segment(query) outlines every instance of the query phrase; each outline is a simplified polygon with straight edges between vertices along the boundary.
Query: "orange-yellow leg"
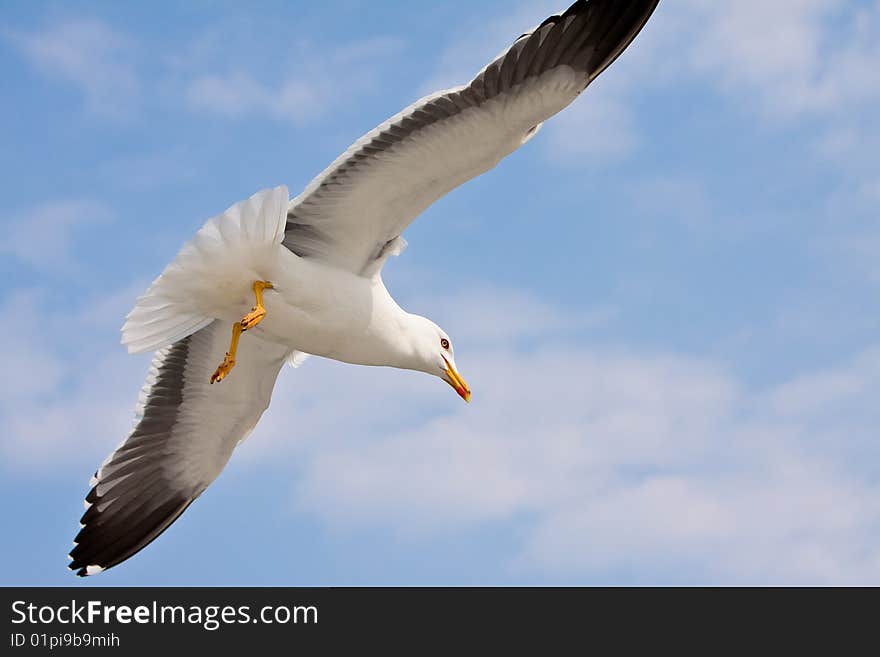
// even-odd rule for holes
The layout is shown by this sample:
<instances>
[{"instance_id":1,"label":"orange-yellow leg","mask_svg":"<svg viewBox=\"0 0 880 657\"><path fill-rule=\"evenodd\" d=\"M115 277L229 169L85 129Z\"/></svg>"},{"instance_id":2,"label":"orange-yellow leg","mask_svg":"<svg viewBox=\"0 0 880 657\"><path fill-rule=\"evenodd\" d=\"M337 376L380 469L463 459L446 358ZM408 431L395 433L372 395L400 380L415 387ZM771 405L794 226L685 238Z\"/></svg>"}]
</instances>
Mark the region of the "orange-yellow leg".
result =
<instances>
[{"instance_id":1,"label":"orange-yellow leg","mask_svg":"<svg viewBox=\"0 0 880 657\"><path fill-rule=\"evenodd\" d=\"M240 336L242 332L241 322L238 322L233 325L231 343L223 361L217 368L210 378L211 384L221 381L230 373L235 364L235 357Z\"/></svg>"},{"instance_id":2,"label":"orange-yellow leg","mask_svg":"<svg viewBox=\"0 0 880 657\"><path fill-rule=\"evenodd\" d=\"M233 325L230 347L223 361L212 375L210 380L211 384L221 381L230 373L234 366L238 343L243 332L258 325L266 315L266 310L263 304L263 290L273 288L272 283L265 281L255 281L253 287L256 303L250 312Z\"/></svg>"},{"instance_id":3,"label":"orange-yellow leg","mask_svg":"<svg viewBox=\"0 0 880 657\"><path fill-rule=\"evenodd\" d=\"M240 321L243 332L258 325L265 316L266 310L263 304L263 298L262 294L264 289L272 289L273 285L269 282L265 281L257 281L252 285L256 300L256 304L249 313L244 316Z\"/></svg>"}]
</instances>

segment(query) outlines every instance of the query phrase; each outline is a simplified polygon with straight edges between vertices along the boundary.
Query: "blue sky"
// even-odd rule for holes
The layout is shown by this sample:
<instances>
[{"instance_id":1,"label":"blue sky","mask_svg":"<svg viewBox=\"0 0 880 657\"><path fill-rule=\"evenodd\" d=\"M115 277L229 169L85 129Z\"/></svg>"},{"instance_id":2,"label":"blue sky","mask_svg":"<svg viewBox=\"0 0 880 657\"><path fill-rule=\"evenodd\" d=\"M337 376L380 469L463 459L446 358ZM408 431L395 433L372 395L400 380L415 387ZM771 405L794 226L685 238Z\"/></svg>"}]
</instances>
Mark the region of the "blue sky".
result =
<instances>
[{"instance_id":1,"label":"blue sky","mask_svg":"<svg viewBox=\"0 0 880 657\"><path fill-rule=\"evenodd\" d=\"M421 374L309 360L300 370L282 370L269 412L214 485L156 543L123 565L80 585L602 584L880 583L880 339L880 129L873 117L880 100L880 2L798 0L725 2L666 0L632 48L576 102L497 168L434 204L407 232L410 248L386 267L386 284L407 309L432 317L455 338L458 364L475 392L467 407L446 386ZM64 566L90 475L126 432L150 357L126 355L117 330L136 297L206 219L260 189L286 183L294 194L359 136L424 93L464 82L515 37L562 6L549 2L328 2L319 3L2 3L0 9L0 70L7 102L0 104L2 221L0 308L6 318L0 403L0 483L5 515L2 584L57 585L77 582Z\"/></svg>"}]
</instances>

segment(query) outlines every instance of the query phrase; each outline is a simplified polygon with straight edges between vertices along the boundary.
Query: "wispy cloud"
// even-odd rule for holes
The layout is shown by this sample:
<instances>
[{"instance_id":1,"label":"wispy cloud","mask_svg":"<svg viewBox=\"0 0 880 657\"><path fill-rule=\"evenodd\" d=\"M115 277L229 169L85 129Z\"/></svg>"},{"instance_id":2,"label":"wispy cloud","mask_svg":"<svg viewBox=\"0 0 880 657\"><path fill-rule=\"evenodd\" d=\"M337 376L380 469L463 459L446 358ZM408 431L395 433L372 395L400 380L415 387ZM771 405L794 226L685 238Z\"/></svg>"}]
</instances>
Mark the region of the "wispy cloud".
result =
<instances>
[{"instance_id":1,"label":"wispy cloud","mask_svg":"<svg viewBox=\"0 0 880 657\"><path fill-rule=\"evenodd\" d=\"M285 118L297 121L313 118L324 108L323 95L315 86L304 81L290 80L276 87L262 84L245 72L237 71L224 75L215 74L200 76L192 81L186 91L187 103L191 109L233 118L254 114L264 114L277 119Z\"/></svg>"},{"instance_id":2,"label":"wispy cloud","mask_svg":"<svg viewBox=\"0 0 880 657\"><path fill-rule=\"evenodd\" d=\"M659 82L666 86L688 80L710 85L743 113L759 118L769 128L783 132L799 126L813 125L810 139L821 157L858 176L872 175L877 168L869 155L880 145L880 137L873 118L880 95L880 81L874 70L880 51L875 35L880 27L880 6L876 2L858 3L844 1L784 0L770 5L756 0L734 3L719 3L706 0L690 0L660 6L657 21L645 42Z\"/></svg>"},{"instance_id":3,"label":"wispy cloud","mask_svg":"<svg viewBox=\"0 0 880 657\"><path fill-rule=\"evenodd\" d=\"M430 314L439 322L454 325L456 335L461 335L466 344L478 347L497 344L508 345L531 339L569 336L608 324L615 318L616 310L610 307L600 307L566 311L553 304L518 290L478 283L474 283L468 290L452 295L444 294L425 302L426 292L420 293L421 303L430 306Z\"/></svg>"},{"instance_id":4,"label":"wispy cloud","mask_svg":"<svg viewBox=\"0 0 880 657\"><path fill-rule=\"evenodd\" d=\"M422 375L385 369L355 368L314 358L301 369L283 373L265 421L237 459L295 463L302 477L294 487L295 508L330 526L352 532L377 525L415 543L478 526L516 522L520 538L509 573L591 581L596 577L635 582L725 582L836 583L880 581L880 561L871 551L880 517L880 494L864 461L880 416L871 394L880 382L878 351L870 349L829 369L801 373L779 384L761 388L751 387L714 360L647 351L629 347L595 349L559 337L560 322L581 326L581 318L551 307L549 324L541 313L526 313L505 332L487 334L468 349L468 337L460 338L458 359L474 390L474 402L466 408L438 382ZM491 319L547 304L495 289L477 303ZM544 336L526 349L518 345L523 336ZM462 337L475 326L461 326ZM345 398L346 404L320 402Z\"/></svg>"},{"instance_id":5,"label":"wispy cloud","mask_svg":"<svg viewBox=\"0 0 880 657\"><path fill-rule=\"evenodd\" d=\"M295 39L267 48L267 44L254 38L223 38L228 25L206 25L203 33L195 35L186 50L148 59L125 32L100 19L69 19L39 30L4 31L3 35L30 63L47 76L72 84L83 93L87 109L96 114L114 119L130 119L145 106L159 105L232 118L260 115L297 122L307 122L332 111L334 104L373 88L378 62L401 47L399 39L381 37L317 48L303 39ZM254 74L256 70L265 71L264 77Z\"/></svg>"},{"instance_id":6,"label":"wispy cloud","mask_svg":"<svg viewBox=\"0 0 880 657\"><path fill-rule=\"evenodd\" d=\"M713 363L684 357L624 351L609 354L581 348L545 348L533 353L503 350L459 359L476 377L474 402L469 408L442 412L411 426L364 432L351 440L327 433L297 442L305 455L304 476L294 494L298 509L339 527L383 526L417 540L479 524L518 520L524 538L510 571L585 579L632 571L624 580L646 582L863 582L880 580L880 559L871 552L880 515L877 487L858 462L879 418L869 394L880 379L880 363L871 351L832 371L815 373L768 390L751 392ZM374 413L367 412L358 425L370 427ZM307 451L303 442L321 443Z\"/></svg>"},{"instance_id":7,"label":"wispy cloud","mask_svg":"<svg viewBox=\"0 0 880 657\"><path fill-rule=\"evenodd\" d=\"M494 11L491 15L481 15L478 6L466 16L456 16L457 22L447 42L439 53L435 69L419 90L424 95L442 89L465 84L474 77L479 70L511 45L514 39L552 14L560 11L560 6L552 0L541 0L537 2L505 4L503 12ZM443 45L438 38L438 43L433 45Z\"/></svg>"},{"instance_id":8,"label":"wispy cloud","mask_svg":"<svg viewBox=\"0 0 880 657\"><path fill-rule=\"evenodd\" d=\"M475 527L515 521L520 528L508 572L587 581L602 577L635 582L759 582L836 583L880 581L880 559L872 551L880 521L880 494L865 464L880 455L873 441L880 414L873 396L880 382L880 350L870 350L828 369L804 372L770 388L751 388L715 361L628 347L593 349L577 338L597 322L613 321L613 315L577 314L512 291L476 286L468 294L437 300L440 315L445 304L461 311L458 359L474 390L474 402L466 407L438 381L417 373L350 366L314 358L301 368L282 372L269 413L235 458L248 462L296 463L295 507L330 526L351 531L378 525L414 542ZM75 460L88 470L126 433L145 362L112 350L109 344L86 346L81 359L60 356L56 327L82 335L97 311L105 325L122 316L137 290L128 286L97 308L88 299L80 309L36 314L39 296L18 294L1 311L18 315L25 329L12 348L31 365L3 404L1 445L7 467L46 474ZM501 332L484 327L514 317Z\"/></svg>"},{"instance_id":9,"label":"wispy cloud","mask_svg":"<svg viewBox=\"0 0 880 657\"><path fill-rule=\"evenodd\" d=\"M664 14L677 29L667 31L667 36L681 45L671 51L673 57L681 57L681 68L706 76L725 91L737 96L742 103L781 117L842 111L848 107L875 99L880 93L880 86L872 66L880 54L875 37L880 11L876 5L861 7L842 1L786 0L769 5L755 0L735 3L717 3L706 0L689 0L672 7Z\"/></svg>"},{"instance_id":10,"label":"wispy cloud","mask_svg":"<svg viewBox=\"0 0 880 657\"><path fill-rule=\"evenodd\" d=\"M590 92L588 101L574 105L566 110L547 125L546 135L545 154L552 153L552 159L558 163L574 165L581 167L606 167L612 163L622 161L637 150L640 139L635 116L624 94L597 84Z\"/></svg>"},{"instance_id":11,"label":"wispy cloud","mask_svg":"<svg viewBox=\"0 0 880 657\"><path fill-rule=\"evenodd\" d=\"M731 98L744 110L778 125L784 120L835 117L873 106L880 95L880 84L873 68L880 55L874 35L880 22L880 8L876 4L860 7L838 0L830 3L811 0L784 0L771 6L759 1L719 3L708 0L688 0L676 3L661 3L653 20L615 66L613 75L600 78L583 97L546 126L542 139L552 160L580 166L595 164L608 165L625 159L638 150L641 128L632 109L642 91L679 85L685 80L707 82L719 92ZM437 72L422 89L426 92L464 82L535 20L558 9L550 3L542 9L531 4L514 5L504 16L476 21L461 29L438 58ZM838 129L853 130L853 118L850 114Z\"/></svg>"},{"instance_id":12,"label":"wispy cloud","mask_svg":"<svg viewBox=\"0 0 880 657\"><path fill-rule=\"evenodd\" d=\"M251 73L233 65L228 70L197 74L185 83L185 96L188 107L194 111L234 118L257 115L302 123L313 120L334 110L334 103L348 104L351 98L372 88L377 64L386 56L398 50L402 44L397 39L377 38L324 49L313 48L304 42L286 44L289 50L301 53L301 56L289 59L280 79L260 80ZM192 54L200 61L211 48L205 46ZM179 59L176 65L191 68L194 62L183 63Z\"/></svg>"},{"instance_id":13,"label":"wispy cloud","mask_svg":"<svg viewBox=\"0 0 880 657\"><path fill-rule=\"evenodd\" d=\"M35 67L48 76L72 84L84 94L87 110L114 119L128 118L137 107L143 87L135 69L135 52L129 37L105 22L95 19L75 19L57 23L38 31L6 31L4 35Z\"/></svg>"},{"instance_id":14,"label":"wispy cloud","mask_svg":"<svg viewBox=\"0 0 880 657\"><path fill-rule=\"evenodd\" d=\"M835 256L845 255L850 266L854 266L874 284L880 286L880 217L878 217L874 229L860 234L848 236L839 240L835 246L837 247Z\"/></svg>"},{"instance_id":15,"label":"wispy cloud","mask_svg":"<svg viewBox=\"0 0 880 657\"><path fill-rule=\"evenodd\" d=\"M118 382L128 380L134 382L146 372L144 359L125 358L115 331L136 293L134 288L128 286L81 300L81 305L72 307L55 306L46 291L37 287L19 289L0 301L0 310L16 318L16 328L3 344L3 357L14 376L4 377L0 389L0 450L8 466L27 478L52 477L59 467L76 463L87 470L93 466L91 454L119 442L130 425L138 388L124 389Z\"/></svg>"},{"instance_id":16,"label":"wispy cloud","mask_svg":"<svg viewBox=\"0 0 880 657\"><path fill-rule=\"evenodd\" d=\"M417 373L354 367L313 358L299 370L284 369L267 416L234 458L254 467L254 482L269 463L291 468L297 512L344 532L384 531L418 543L482 527L514 533L508 572L561 581L879 583L880 494L876 477L880 361L866 330L839 350L776 363L767 336L791 343L801 330L839 337L875 315L839 312L802 276L799 262L780 265L781 281L767 281L769 305L791 288L804 307L779 307L781 327L765 326L737 296L704 305L671 291L667 302L695 314L729 308L775 382L754 384L729 362L748 351L740 341L728 350L728 359L692 357L633 342L596 346L593 333L631 321L650 323L652 317L631 307L586 309L582 314L515 290L473 281L469 292L450 295L434 280L416 310L436 318L456 339L459 365L474 389L474 402L466 408L442 382ZM843 236L831 255L837 269L855 261L880 279L876 234L876 132L868 119L876 98L875 83L868 78L878 7L792 0L745 9L689 0L662 5L635 47L572 108L549 124L537 141L561 164L626 161L649 141L641 133L650 117L640 104L646 89L666 93L659 103L670 114L680 102L724 100L726 120L746 131L752 124L778 131L809 124L815 157L851 172L851 203L827 194L830 233L859 205L862 234ZM116 328L142 286L133 284L52 306L47 290L20 288L3 297L0 313L17 321L2 350L11 375L0 384L0 449L3 469L24 480L86 476L128 430L147 358L129 358L117 344ZM389 44L366 42L272 69L207 47L181 61L155 62L158 78L138 80L136 54L123 34L112 28L104 45L101 28L67 32L57 27L10 38L38 69L81 90L90 110L113 117L109 87L127 84L89 81L89 58L109 60L109 79L134 77L129 106L161 100L175 111L231 118L264 117L304 124L339 106L340 93L371 93ZM101 204L69 199L5 216L2 253L31 269L55 275L77 269L77 231L110 215ZM716 196L703 171L656 172L656 164L646 177L624 182L641 214L699 224L702 217L749 212L749 221L763 222L767 215ZM489 27L480 19L452 39L428 90L464 81L524 29L560 6L518 7ZM121 157L100 173L130 177L137 189L148 189L168 171L168 155ZM779 250L796 249L804 226L819 222L813 214L780 233ZM743 240L742 268L776 246L763 240ZM846 311L867 298L865 286L840 292ZM48 35L77 51L68 67ZM633 337L670 344L660 331ZM795 173L780 174L788 188L799 189ZM648 266L629 272L628 283L648 274ZM700 341L683 338L682 349L700 350ZM667 238L672 258L688 258ZM707 163L727 174L722 156ZM349 70L342 64L364 59L364 67ZM534 285L554 284L536 271ZM176 229L144 222L147 231ZM633 240L653 234L639 226ZM737 135L719 135L729 146Z\"/></svg>"},{"instance_id":17,"label":"wispy cloud","mask_svg":"<svg viewBox=\"0 0 880 657\"><path fill-rule=\"evenodd\" d=\"M5 253L24 263L42 271L53 272L69 272L79 266L72 253L75 241L76 232L81 229L111 220L111 213L104 205L89 200L78 199L43 203L24 213L4 218L6 236L0 247L0 253Z\"/></svg>"},{"instance_id":18,"label":"wispy cloud","mask_svg":"<svg viewBox=\"0 0 880 657\"><path fill-rule=\"evenodd\" d=\"M165 150L148 150L144 153L132 155L122 155L113 157L102 164L97 173L103 183L115 184L129 190L141 191L162 188L166 190L172 187L190 184L198 173L198 169L191 162L191 154L188 149L181 147L171 147Z\"/></svg>"},{"instance_id":19,"label":"wispy cloud","mask_svg":"<svg viewBox=\"0 0 880 657\"><path fill-rule=\"evenodd\" d=\"M604 80L591 89L589 102L579 102L567 109L545 127L541 139L548 151L553 152L553 159L582 166L595 166L623 159L635 150L639 141L634 115L628 104L625 89L628 83L616 76L609 84ZM506 7L504 12L489 17L476 14L463 18L466 22L457 28L438 57L434 72L419 89L422 94L467 83L485 65L511 45L515 38L560 9L559 4L549 1L521 3Z\"/></svg>"}]
</instances>

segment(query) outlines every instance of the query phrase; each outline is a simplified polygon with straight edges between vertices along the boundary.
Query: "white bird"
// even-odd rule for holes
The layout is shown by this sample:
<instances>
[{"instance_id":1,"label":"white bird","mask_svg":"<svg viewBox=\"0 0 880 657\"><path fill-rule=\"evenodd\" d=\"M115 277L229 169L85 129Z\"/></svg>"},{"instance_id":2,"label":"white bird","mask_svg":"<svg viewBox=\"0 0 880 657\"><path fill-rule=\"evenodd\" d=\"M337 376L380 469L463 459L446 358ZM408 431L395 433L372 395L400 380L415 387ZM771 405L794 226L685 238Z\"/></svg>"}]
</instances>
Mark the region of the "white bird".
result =
<instances>
[{"instance_id":1,"label":"white bird","mask_svg":"<svg viewBox=\"0 0 880 657\"><path fill-rule=\"evenodd\" d=\"M217 478L236 446L251 432L269 403L274 383L285 360L297 365L308 353L360 365L389 366L420 371L442 378L467 402L472 393L457 369L451 337L431 320L404 311L391 297L380 276L384 262L407 246L400 233L431 203L466 181L487 171L535 135L543 122L570 104L634 40L660 0L579 0L561 14L552 16L519 38L466 85L431 94L403 110L355 142L290 202L286 186L262 191L208 221L136 303L122 330L122 342L133 352L157 350L140 397L133 431L94 474L69 567L82 576L100 572L129 558L161 534Z\"/></svg>"}]
</instances>

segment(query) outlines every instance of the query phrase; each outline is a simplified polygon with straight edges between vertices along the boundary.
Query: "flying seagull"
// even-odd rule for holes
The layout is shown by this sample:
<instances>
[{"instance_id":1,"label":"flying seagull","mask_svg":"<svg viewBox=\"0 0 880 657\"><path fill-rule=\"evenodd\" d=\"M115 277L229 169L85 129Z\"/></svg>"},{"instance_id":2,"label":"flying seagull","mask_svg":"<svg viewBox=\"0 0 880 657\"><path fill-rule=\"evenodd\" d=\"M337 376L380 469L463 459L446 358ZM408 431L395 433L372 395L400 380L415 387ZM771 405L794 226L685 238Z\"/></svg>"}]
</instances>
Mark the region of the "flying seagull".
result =
<instances>
[{"instance_id":1,"label":"flying seagull","mask_svg":"<svg viewBox=\"0 0 880 657\"><path fill-rule=\"evenodd\" d=\"M138 403L134 429L93 475L69 567L81 576L96 574L131 557L166 530L221 472L235 448L251 432L269 404L275 381L285 361L297 365L309 354L350 363L417 370L442 378L467 402L472 392L457 369L451 337L431 320L402 310L385 287L380 273L387 258L400 254L407 245L400 233L430 204L460 185L490 169L536 134L543 122L567 106L626 49L650 17L660 0L579 0L561 14L552 16L519 38L466 85L427 95L360 138L291 201L285 186L262 191L208 221L137 301L122 329L122 341L131 352L156 351Z\"/></svg>"}]
</instances>

